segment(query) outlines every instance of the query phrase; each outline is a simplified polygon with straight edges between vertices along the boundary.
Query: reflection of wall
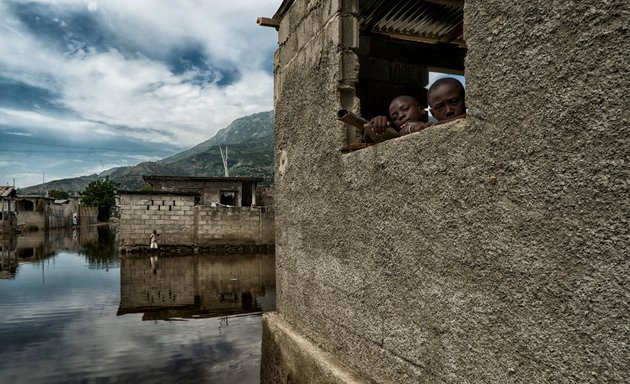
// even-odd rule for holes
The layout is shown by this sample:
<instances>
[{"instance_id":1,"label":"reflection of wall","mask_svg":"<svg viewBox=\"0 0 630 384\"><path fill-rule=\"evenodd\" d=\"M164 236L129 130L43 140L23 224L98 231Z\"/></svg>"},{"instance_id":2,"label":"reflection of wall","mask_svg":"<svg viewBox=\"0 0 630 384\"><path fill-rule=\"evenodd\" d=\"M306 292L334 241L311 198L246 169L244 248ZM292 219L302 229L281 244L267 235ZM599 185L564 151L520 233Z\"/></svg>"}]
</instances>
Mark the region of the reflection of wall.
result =
<instances>
[{"instance_id":1,"label":"reflection of wall","mask_svg":"<svg viewBox=\"0 0 630 384\"><path fill-rule=\"evenodd\" d=\"M159 256L154 273L149 257L122 257L121 262L121 298L119 314L172 309L179 307L183 310L178 315L185 317L187 313L211 313L216 315L260 310L260 305L256 303L256 296L263 295L267 290L275 288L274 256L270 254L258 254L254 255L215 255ZM169 316L175 316L174 312L169 312Z\"/></svg>"},{"instance_id":2,"label":"reflection of wall","mask_svg":"<svg viewBox=\"0 0 630 384\"><path fill-rule=\"evenodd\" d=\"M17 255L15 251L16 247L16 243L17 239L16 236L8 236L0 238L0 279L10 279L14 278L17 270L18 262Z\"/></svg>"},{"instance_id":3,"label":"reflection of wall","mask_svg":"<svg viewBox=\"0 0 630 384\"><path fill-rule=\"evenodd\" d=\"M258 293L263 293L270 288L275 288L275 272L274 255L220 255L212 257L200 258L198 263L199 287L202 307L209 309L229 307L244 308L247 304L246 299L254 300ZM230 307L231 297L238 300Z\"/></svg>"},{"instance_id":4,"label":"reflection of wall","mask_svg":"<svg viewBox=\"0 0 630 384\"><path fill-rule=\"evenodd\" d=\"M213 207L195 204L195 195L183 194L126 192L121 194L120 203L120 221L121 247L149 245L149 237L154 228L160 235L159 244L177 246L201 246L231 242L240 243L270 244L274 243L274 232L273 211L264 207Z\"/></svg>"},{"instance_id":5,"label":"reflection of wall","mask_svg":"<svg viewBox=\"0 0 630 384\"><path fill-rule=\"evenodd\" d=\"M3 250L15 256L21 261L37 261L53 255L56 250L70 250L77 251L81 250L83 245L98 239L97 228L86 226L76 230L65 228L42 230L31 232L27 232L18 236L13 236L9 244L15 244L12 249L2 247Z\"/></svg>"}]
</instances>

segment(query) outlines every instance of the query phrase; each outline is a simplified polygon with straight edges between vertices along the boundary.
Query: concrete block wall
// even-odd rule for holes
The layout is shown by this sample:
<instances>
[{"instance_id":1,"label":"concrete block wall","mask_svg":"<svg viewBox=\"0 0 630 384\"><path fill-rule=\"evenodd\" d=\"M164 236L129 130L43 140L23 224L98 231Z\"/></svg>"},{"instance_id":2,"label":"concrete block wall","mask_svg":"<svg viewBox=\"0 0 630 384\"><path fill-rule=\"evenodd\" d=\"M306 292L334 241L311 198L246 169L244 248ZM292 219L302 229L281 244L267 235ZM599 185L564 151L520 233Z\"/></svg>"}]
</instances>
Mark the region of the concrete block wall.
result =
<instances>
[{"instance_id":1,"label":"concrete block wall","mask_svg":"<svg viewBox=\"0 0 630 384\"><path fill-rule=\"evenodd\" d=\"M213 202L220 203L221 191L232 191L236 192L236 197L235 206L241 206L242 196L243 190L242 186L243 182L239 181L226 181L222 182L214 181L210 183L205 181L189 181L183 182L175 180L164 180L160 181L153 181L155 190L157 191L170 192L192 192L201 193L201 203L209 205Z\"/></svg>"},{"instance_id":2,"label":"concrete block wall","mask_svg":"<svg viewBox=\"0 0 630 384\"><path fill-rule=\"evenodd\" d=\"M224 243L274 244L274 213L272 209L261 207L213 207L195 204L195 195L185 195L161 194L153 192L145 194L122 194L120 201L120 225L121 247L149 246L149 237L154 228L160 235L157 245L180 246L205 246Z\"/></svg>"},{"instance_id":3,"label":"concrete block wall","mask_svg":"<svg viewBox=\"0 0 630 384\"><path fill-rule=\"evenodd\" d=\"M419 383L625 383L630 357L627 346L629 316L628 255L630 251L630 182L627 171L630 155L627 81L628 68L630 3L620 0L595 3L583 0L568 2L465 1L465 34L468 42L467 73L468 119L430 129L345 155L338 152L345 138L333 112L352 100L341 85L351 62L343 60L345 49L332 31L341 29L342 5L356 2L337 2L337 13L326 13L324 2L295 1L280 25L275 82L277 315L265 317L263 347L272 364L264 364L263 383L312 382ZM327 355L336 367L349 374L329 379L319 368L330 369L331 364L308 364ZM296 33L307 20L317 20L303 31L313 31L306 43L299 43ZM309 365L318 374L303 374Z\"/></svg>"},{"instance_id":4,"label":"concrete block wall","mask_svg":"<svg viewBox=\"0 0 630 384\"><path fill-rule=\"evenodd\" d=\"M273 221L273 214L258 207L216 207L198 206L198 219L197 230L198 244L202 245L215 243L227 240L238 242L252 242L264 244L266 243L270 244L274 242Z\"/></svg>"},{"instance_id":5,"label":"concrete block wall","mask_svg":"<svg viewBox=\"0 0 630 384\"><path fill-rule=\"evenodd\" d=\"M149 236L155 228L160 234L158 244L181 245L190 245L195 243L195 209L194 196L183 196L164 194L148 194L144 195L132 194L122 194L120 201L120 227L121 245L129 246L150 244Z\"/></svg>"}]
</instances>

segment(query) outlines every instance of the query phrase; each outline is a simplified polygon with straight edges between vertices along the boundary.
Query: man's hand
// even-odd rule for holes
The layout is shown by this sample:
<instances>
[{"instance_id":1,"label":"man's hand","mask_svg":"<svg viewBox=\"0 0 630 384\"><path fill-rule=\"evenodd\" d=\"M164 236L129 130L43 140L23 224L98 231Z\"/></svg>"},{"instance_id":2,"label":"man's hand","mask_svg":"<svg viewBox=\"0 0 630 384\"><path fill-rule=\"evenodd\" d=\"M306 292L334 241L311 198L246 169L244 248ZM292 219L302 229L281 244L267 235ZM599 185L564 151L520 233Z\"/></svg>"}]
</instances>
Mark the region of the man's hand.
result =
<instances>
[{"instance_id":1,"label":"man's hand","mask_svg":"<svg viewBox=\"0 0 630 384\"><path fill-rule=\"evenodd\" d=\"M372 141L376 143L384 141L392 138L399 137L399 133L394 129L391 123L387 117L383 116L379 116L372 118L369 122L364 125L365 131Z\"/></svg>"},{"instance_id":2,"label":"man's hand","mask_svg":"<svg viewBox=\"0 0 630 384\"><path fill-rule=\"evenodd\" d=\"M433 125L432 123L426 123L414 121L406 121L401 127L400 131L400 135L404 135L420 131Z\"/></svg>"}]
</instances>

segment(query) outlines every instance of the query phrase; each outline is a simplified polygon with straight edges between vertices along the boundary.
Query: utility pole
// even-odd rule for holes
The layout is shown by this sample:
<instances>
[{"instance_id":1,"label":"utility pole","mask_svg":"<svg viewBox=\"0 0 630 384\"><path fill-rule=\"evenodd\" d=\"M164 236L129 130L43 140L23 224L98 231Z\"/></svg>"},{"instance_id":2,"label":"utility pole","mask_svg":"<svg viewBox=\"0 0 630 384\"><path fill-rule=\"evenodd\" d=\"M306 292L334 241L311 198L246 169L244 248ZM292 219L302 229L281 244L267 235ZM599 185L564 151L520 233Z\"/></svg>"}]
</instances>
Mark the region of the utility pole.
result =
<instances>
[{"instance_id":1,"label":"utility pole","mask_svg":"<svg viewBox=\"0 0 630 384\"><path fill-rule=\"evenodd\" d=\"M228 152L228 148L226 145L225 154L223 152L220 146L219 146L223 162L224 168L224 173L225 177L229 177L228 162L227 163Z\"/></svg>"}]
</instances>

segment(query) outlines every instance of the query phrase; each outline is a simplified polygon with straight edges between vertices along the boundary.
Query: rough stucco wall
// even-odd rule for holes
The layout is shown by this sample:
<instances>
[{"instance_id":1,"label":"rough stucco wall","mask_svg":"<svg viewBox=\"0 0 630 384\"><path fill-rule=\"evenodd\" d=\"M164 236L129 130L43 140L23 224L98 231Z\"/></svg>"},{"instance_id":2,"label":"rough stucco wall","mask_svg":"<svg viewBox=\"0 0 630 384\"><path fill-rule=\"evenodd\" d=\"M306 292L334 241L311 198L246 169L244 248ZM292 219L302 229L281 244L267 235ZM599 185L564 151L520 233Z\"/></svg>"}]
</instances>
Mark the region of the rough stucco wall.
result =
<instances>
[{"instance_id":1,"label":"rough stucco wall","mask_svg":"<svg viewBox=\"0 0 630 384\"><path fill-rule=\"evenodd\" d=\"M332 42L294 54L301 65L282 65L282 57L291 51L282 36L292 29L282 26L276 83L276 243L278 316L295 330L372 382L445 383L622 382L628 375L628 271L630 199L628 164L630 153L627 106L629 5L625 1L591 2L540 2L466 1L468 121L431 129L346 155L337 152L343 138L333 113L339 106L340 48ZM308 2L298 0L285 20L303 20ZM324 22L324 32L337 24Z\"/></svg>"}]
</instances>

